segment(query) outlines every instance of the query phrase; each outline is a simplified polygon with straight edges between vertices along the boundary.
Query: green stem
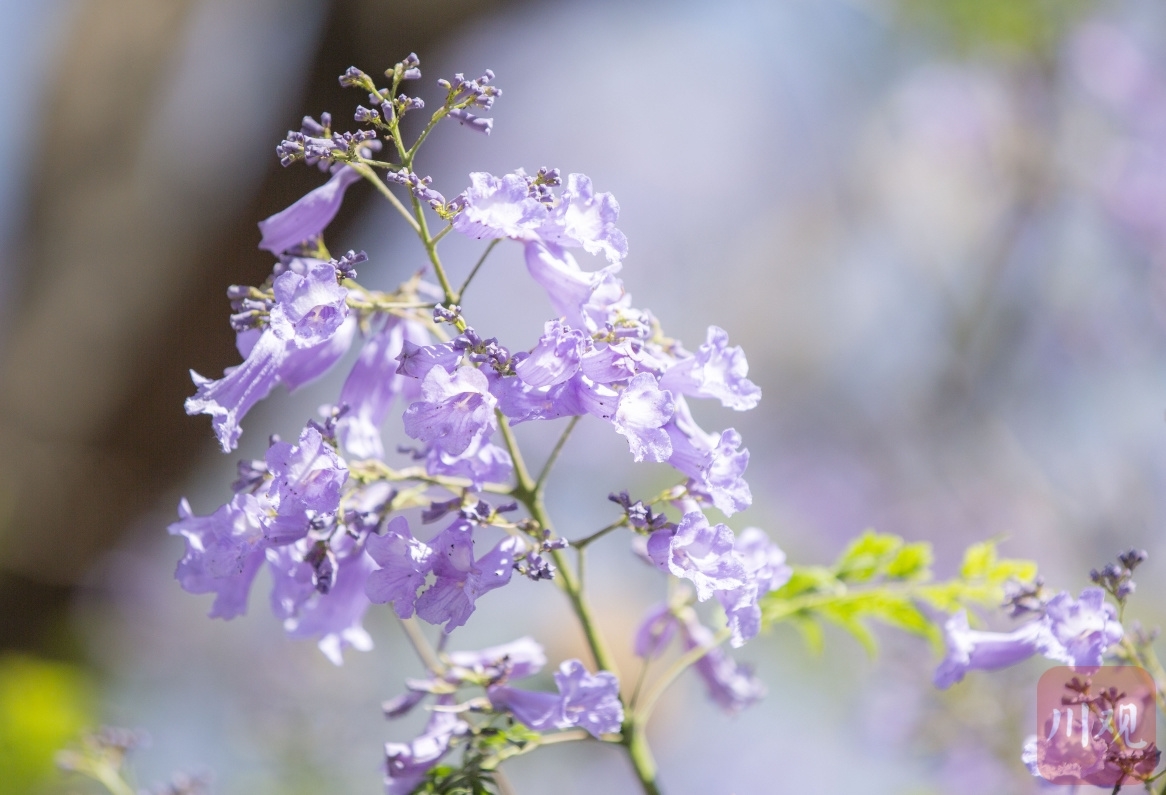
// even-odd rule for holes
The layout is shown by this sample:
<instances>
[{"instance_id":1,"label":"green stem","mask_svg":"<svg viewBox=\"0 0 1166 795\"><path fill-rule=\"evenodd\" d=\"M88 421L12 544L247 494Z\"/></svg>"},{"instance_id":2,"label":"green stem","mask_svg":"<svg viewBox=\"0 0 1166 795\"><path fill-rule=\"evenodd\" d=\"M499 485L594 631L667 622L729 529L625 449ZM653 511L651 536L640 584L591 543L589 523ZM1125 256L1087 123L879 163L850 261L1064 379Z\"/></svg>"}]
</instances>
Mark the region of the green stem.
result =
<instances>
[{"instance_id":1,"label":"green stem","mask_svg":"<svg viewBox=\"0 0 1166 795\"><path fill-rule=\"evenodd\" d=\"M451 223L448 223L443 229L433 236L432 241L435 244L445 237L453 228Z\"/></svg>"},{"instance_id":2,"label":"green stem","mask_svg":"<svg viewBox=\"0 0 1166 795\"><path fill-rule=\"evenodd\" d=\"M699 645L686 652L675 660L664 673L644 699L642 707L638 707L635 718L638 723L646 722L663 693L681 673L697 662L712 650L729 638L730 632L727 628L721 630L715 635L711 644L707 645Z\"/></svg>"},{"instance_id":3,"label":"green stem","mask_svg":"<svg viewBox=\"0 0 1166 795\"><path fill-rule=\"evenodd\" d=\"M501 239L494 239L487 247L466 278L456 295L457 301L460 302L464 294L470 283L488 256ZM446 227L448 229L453 227Z\"/></svg>"},{"instance_id":4,"label":"green stem","mask_svg":"<svg viewBox=\"0 0 1166 795\"><path fill-rule=\"evenodd\" d=\"M449 281L443 265L437 252L437 241L431 237L421 202L414 195L412 202L419 236L422 242L444 294L447 304L457 304L457 297Z\"/></svg>"},{"instance_id":5,"label":"green stem","mask_svg":"<svg viewBox=\"0 0 1166 795\"><path fill-rule=\"evenodd\" d=\"M419 627L415 618L398 619L408 639L424 666L435 675L440 675L444 672L444 668L433 649Z\"/></svg>"},{"instance_id":6,"label":"green stem","mask_svg":"<svg viewBox=\"0 0 1166 795\"><path fill-rule=\"evenodd\" d=\"M417 234L421 234L421 227L405 206L379 177L372 168L362 162L352 162L348 165L376 188L405 219Z\"/></svg>"},{"instance_id":7,"label":"green stem","mask_svg":"<svg viewBox=\"0 0 1166 795\"><path fill-rule=\"evenodd\" d=\"M623 742L645 795L662 795L656 781L657 774L656 765L649 746L642 732L642 727L635 724L630 720L625 722L623 732Z\"/></svg>"},{"instance_id":8,"label":"green stem","mask_svg":"<svg viewBox=\"0 0 1166 795\"><path fill-rule=\"evenodd\" d=\"M549 552L558 572L555 580L566 594L580 624L597 669L608 671L618 678L619 674L612 654L605 640L600 633L589 604L584 596L582 579L572 572L562 548ZM514 498L523 504L530 516L545 530L553 530L543 499L544 481L532 479L506 417L499 411L497 415L501 435L512 458L517 483L511 493ZM630 711L625 708L626 718L623 725L621 742L625 748L643 792L647 795L661 795L656 780L656 767L649 747Z\"/></svg>"},{"instance_id":9,"label":"green stem","mask_svg":"<svg viewBox=\"0 0 1166 795\"><path fill-rule=\"evenodd\" d=\"M570 435L580 420L580 416L574 416L570 420L562 433L556 443L542 469L534 485L534 490L541 493L544 489L546 480Z\"/></svg>"},{"instance_id":10,"label":"green stem","mask_svg":"<svg viewBox=\"0 0 1166 795\"><path fill-rule=\"evenodd\" d=\"M626 519L621 519L613 523L590 535L576 541L569 542L570 546L578 550L582 550L587 546L610 532L626 525Z\"/></svg>"}]
</instances>

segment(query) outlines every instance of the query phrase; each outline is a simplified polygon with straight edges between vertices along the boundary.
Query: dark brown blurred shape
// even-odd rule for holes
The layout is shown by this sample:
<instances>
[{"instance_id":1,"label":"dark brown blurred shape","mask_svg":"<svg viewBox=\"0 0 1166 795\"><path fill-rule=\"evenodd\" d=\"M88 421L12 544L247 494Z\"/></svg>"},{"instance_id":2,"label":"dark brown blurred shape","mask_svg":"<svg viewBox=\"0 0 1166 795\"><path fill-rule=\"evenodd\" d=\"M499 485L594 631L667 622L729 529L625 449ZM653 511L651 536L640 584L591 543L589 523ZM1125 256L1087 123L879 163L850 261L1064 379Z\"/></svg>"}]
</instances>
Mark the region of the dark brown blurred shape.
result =
<instances>
[{"instance_id":1,"label":"dark brown blurred shape","mask_svg":"<svg viewBox=\"0 0 1166 795\"><path fill-rule=\"evenodd\" d=\"M242 213L214 213L212 192L141 173L145 132L167 89L179 48L200 6L192 0L86 0L77 6L46 95L22 238L16 245L21 289L0 361L0 611L0 647L44 647L77 582L124 531L214 443L207 421L185 417L181 403L192 391L188 368L216 376L237 360L224 292L229 283L258 283L268 274L272 260L257 249L256 221L286 206L321 181L319 173L303 168L282 170L272 155L257 192L246 197ZM423 56L445 35L515 2L351 0L317 1L328 5L304 86L285 88L263 143L272 151L281 134L303 115L351 107L354 97L343 94L335 77L354 63L374 74L415 50ZM369 192L353 190L339 224L354 214ZM286 0L287 14L300 13L315 0ZM224 173L219 189L239 190ZM238 135L229 125L218 134Z\"/></svg>"}]
</instances>

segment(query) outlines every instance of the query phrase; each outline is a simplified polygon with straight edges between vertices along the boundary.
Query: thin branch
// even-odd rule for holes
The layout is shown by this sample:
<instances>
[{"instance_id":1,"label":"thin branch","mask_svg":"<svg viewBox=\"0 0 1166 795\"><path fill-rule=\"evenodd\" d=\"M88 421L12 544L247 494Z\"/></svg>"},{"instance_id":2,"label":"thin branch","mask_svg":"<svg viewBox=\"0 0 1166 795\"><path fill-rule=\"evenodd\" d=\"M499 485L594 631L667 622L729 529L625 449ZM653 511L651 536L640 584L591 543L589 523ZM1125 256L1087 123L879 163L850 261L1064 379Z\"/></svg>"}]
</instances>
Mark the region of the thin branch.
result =
<instances>
[{"instance_id":1,"label":"thin branch","mask_svg":"<svg viewBox=\"0 0 1166 795\"><path fill-rule=\"evenodd\" d=\"M417 234L421 234L421 227L418 222L404 205L381 179L372 168L362 162L352 162L348 165L365 179L372 183L375 187L405 219Z\"/></svg>"},{"instance_id":2,"label":"thin branch","mask_svg":"<svg viewBox=\"0 0 1166 795\"><path fill-rule=\"evenodd\" d=\"M468 275L456 294L459 303L470 283L488 256L501 239L494 239L487 247ZM452 227L447 227L447 230L443 230L442 234Z\"/></svg>"},{"instance_id":3,"label":"thin branch","mask_svg":"<svg viewBox=\"0 0 1166 795\"><path fill-rule=\"evenodd\" d=\"M551 452L540 473L535 483L534 487L535 493L541 493L545 485L545 482L551 470L572 432L581 418L580 416L574 416L570 420L563 432L560 436Z\"/></svg>"}]
</instances>

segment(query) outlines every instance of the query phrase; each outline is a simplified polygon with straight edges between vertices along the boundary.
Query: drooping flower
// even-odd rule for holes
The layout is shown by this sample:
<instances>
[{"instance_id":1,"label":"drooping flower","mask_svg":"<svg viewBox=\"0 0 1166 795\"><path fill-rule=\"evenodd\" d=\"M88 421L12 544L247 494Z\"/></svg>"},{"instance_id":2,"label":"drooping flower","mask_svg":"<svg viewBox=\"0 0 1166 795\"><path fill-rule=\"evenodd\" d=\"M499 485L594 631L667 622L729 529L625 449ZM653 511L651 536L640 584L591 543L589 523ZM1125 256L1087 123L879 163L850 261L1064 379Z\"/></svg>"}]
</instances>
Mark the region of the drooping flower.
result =
<instances>
[{"instance_id":1,"label":"drooping flower","mask_svg":"<svg viewBox=\"0 0 1166 795\"><path fill-rule=\"evenodd\" d=\"M366 550L380 568L371 573L366 584L366 593L371 601L378 604L391 603L398 616L403 619L413 616L418 589L424 585L427 575L433 568L433 549L412 536L405 518L398 515L390 521L386 532L383 536L372 534L367 537Z\"/></svg>"},{"instance_id":2,"label":"drooping flower","mask_svg":"<svg viewBox=\"0 0 1166 795\"><path fill-rule=\"evenodd\" d=\"M557 319L546 322L544 333L530 355L515 366L515 371L521 380L532 387L548 387L559 384L570 378L579 370L582 356L587 347L588 338L582 331L568 326L561 320Z\"/></svg>"},{"instance_id":3,"label":"drooping flower","mask_svg":"<svg viewBox=\"0 0 1166 795\"><path fill-rule=\"evenodd\" d=\"M748 365L741 347L728 347L728 334L717 326L709 326L706 340L692 357L680 359L660 377L661 387L690 397L711 398L719 400L724 406L737 410L753 409L761 397L761 390L747 378Z\"/></svg>"},{"instance_id":4,"label":"drooping flower","mask_svg":"<svg viewBox=\"0 0 1166 795\"><path fill-rule=\"evenodd\" d=\"M566 186L547 219L539 230L539 236L542 240L564 246L579 246L591 254L602 253L609 262L620 262L627 254L627 241L625 236L615 225L619 215L619 204L611 193L595 193L590 178L581 174L573 173L568 175Z\"/></svg>"},{"instance_id":5,"label":"drooping flower","mask_svg":"<svg viewBox=\"0 0 1166 795\"><path fill-rule=\"evenodd\" d=\"M961 680L969 670L993 670L1013 665L1039 653L1051 660L1070 666L1093 667L1101 665L1104 653L1123 638L1123 628L1116 618L1116 608L1105 600L1105 592L1099 588L1086 588L1076 601L1067 591L1056 595L1047 604L1044 615L1008 633L970 630L966 610L952 615L944 625L948 653L933 677L936 687L945 688Z\"/></svg>"},{"instance_id":6,"label":"drooping flower","mask_svg":"<svg viewBox=\"0 0 1166 795\"><path fill-rule=\"evenodd\" d=\"M420 324L389 315L380 327L371 334L364 344L359 357L341 388L338 404L348 408L337 424L337 437L351 455L368 458L383 458L384 453L380 430L395 399L400 395L415 397L419 391L417 381L399 373L399 358L406 342L419 346L428 342L428 334Z\"/></svg>"},{"instance_id":7,"label":"drooping flower","mask_svg":"<svg viewBox=\"0 0 1166 795\"><path fill-rule=\"evenodd\" d=\"M513 568L515 553L521 543L516 537L508 536L480 558L475 561L473 546L473 527L470 522L459 517L428 544L433 550L433 571L436 581L417 598L416 607L417 616L433 624L445 624L444 630L447 634L457 627L463 625L475 609L476 600L484 594L509 582Z\"/></svg>"},{"instance_id":8,"label":"drooping flower","mask_svg":"<svg viewBox=\"0 0 1166 795\"><path fill-rule=\"evenodd\" d=\"M1101 665L1104 653L1112 646L1120 642L1123 636L1123 627L1117 619L1116 608L1106 600L1104 591L1100 588L1086 588L1075 601L1067 591L1053 597L1045 608L1051 635L1060 649L1052 648L1044 653L1052 659L1057 659L1068 665L1089 667Z\"/></svg>"},{"instance_id":9,"label":"drooping flower","mask_svg":"<svg viewBox=\"0 0 1166 795\"><path fill-rule=\"evenodd\" d=\"M527 691L503 685L488 688L489 699L495 708L507 710L528 727L537 731L578 727L584 728L595 737L619 731L623 721L623 708L619 696L618 680L610 672L602 671L590 675L580 660L568 660L563 662L554 677L559 694Z\"/></svg>"},{"instance_id":10,"label":"drooping flower","mask_svg":"<svg viewBox=\"0 0 1166 795\"><path fill-rule=\"evenodd\" d=\"M268 539L275 544L287 543L299 539L307 533L310 521L316 515L334 513L338 508L343 487L348 478L348 468L315 427L308 426L301 433L297 445L279 441L273 443L266 453L266 465L273 478L268 491L269 497L278 508L267 529Z\"/></svg>"},{"instance_id":11,"label":"drooping flower","mask_svg":"<svg viewBox=\"0 0 1166 795\"><path fill-rule=\"evenodd\" d=\"M665 427L671 442L671 452L667 463L690 478L688 488L691 493L705 496L716 507L728 516L751 505L751 491L743 476L749 461L749 450L741 448L741 436L733 429L728 429L719 435L707 433L696 424L683 397L677 397L674 402L676 411Z\"/></svg>"},{"instance_id":12,"label":"drooping flower","mask_svg":"<svg viewBox=\"0 0 1166 795\"><path fill-rule=\"evenodd\" d=\"M707 652L692 666L703 681L712 700L731 714L758 702L766 693L766 688L754 675L750 667L739 664L720 647L714 644L714 635L696 619L695 613L689 610L681 625L685 650L705 648Z\"/></svg>"},{"instance_id":13,"label":"drooping flower","mask_svg":"<svg viewBox=\"0 0 1166 795\"><path fill-rule=\"evenodd\" d=\"M735 554L733 532L722 523L712 526L699 510L685 513L677 528L665 528L655 531L648 539L647 551L651 559L659 568L676 576L690 580L696 588L698 600L703 601L711 597L716 590L727 591L742 587L746 579L745 568L739 556Z\"/></svg>"},{"instance_id":14,"label":"drooping flower","mask_svg":"<svg viewBox=\"0 0 1166 795\"><path fill-rule=\"evenodd\" d=\"M295 387L320 375L339 355L329 343L341 330L348 315L346 301L347 291L337 283L337 273L333 264L317 261L303 261L305 273L289 269L276 278L273 287L275 301L270 310L268 324L254 341L241 365L227 369L222 379L212 380L190 372L198 391L184 403L189 415L204 413L212 416L212 423L223 450L230 451L236 447L241 431L239 423L253 405L267 396L278 382L287 378Z\"/></svg>"},{"instance_id":15,"label":"drooping flower","mask_svg":"<svg viewBox=\"0 0 1166 795\"><path fill-rule=\"evenodd\" d=\"M610 265L600 270L592 272L584 271L572 255L557 244L531 240L524 245L525 261L529 274L546 292L555 313L563 318L572 328L589 329L591 324L585 311L596 293L613 282L619 281L613 276L619 265Z\"/></svg>"},{"instance_id":16,"label":"drooping flower","mask_svg":"<svg viewBox=\"0 0 1166 795\"><path fill-rule=\"evenodd\" d=\"M239 494L210 516L195 516L185 497L179 504L179 521L167 527L170 534L183 536L186 541L186 552L178 564L175 575L183 589L193 594L216 593L209 616L229 619L244 613L251 584L264 559L265 541L263 518L266 512L265 502L250 494Z\"/></svg>"},{"instance_id":17,"label":"drooping flower","mask_svg":"<svg viewBox=\"0 0 1166 795\"><path fill-rule=\"evenodd\" d=\"M640 373L633 378L621 392L612 421L616 431L627 438L634 460L638 462L645 460L659 462L667 460L672 452L671 439L664 426L672 417L675 412L675 403L670 392L660 389L654 376L649 373Z\"/></svg>"},{"instance_id":18,"label":"drooping flower","mask_svg":"<svg viewBox=\"0 0 1166 795\"><path fill-rule=\"evenodd\" d=\"M734 550L744 566L745 583L737 588L717 591L715 595L724 609L731 633L730 643L735 649L759 634L761 623L761 611L758 602L759 596L779 588L789 580L792 571L785 561L785 554L763 531L753 526L741 531L734 540Z\"/></svg>"},{"instance_id":19,"label":"drooping flower","mask_svg":"<svg viewBox=\"0 0 1166 795\"><path fill-rule=\"evenodd\" d=\"M408 435L429 444L431 448L455 457L462 455L472 448L476 451L492 432L495 424L493 411L497 401L489 392L489 384L484 374L476 368L464 365L451 374L439 367L431 368L422 383L422 400L410 405L404 415L405 430Z\"/></svg>"},{"instance_id":20,"label":"drooping flower","mask_svg":"<svg viewBox=\"0 0 1166 795\"><path fill-rule=\"evenodd\" d=\"M661 603L652 607L642 620L634 636L633 647L634 653L638 656L645 659L657 656L662 653L675 634L679 621L668 603Z\"/></svg>"},{"instance_id":21,"label":"drooping flower","mask_svg":"<svg viewBox=\"0 0 1166 795\"><path fill-rule=\"evenodd\" d=\"M462 211L453 219L453 228L461 234L480 239L512 238L521 240L528 239L545 220L548 214L545 206L529 194L528 182L524 176L517 174L509 174L499 177L483 172L470 173L470 186L459 198L462 203Z\"/></svg>"},{"instance_id":22,"label":"drooping flower","mask_svg":"<svg viewBox=\"0 0 1166 795\"><path fill-rule=\"evenodd\" d=\"M311 551L318 543L306 538L296 544L267 550L267 557L273 577L272 606L276 616L282 620L285 631L292 637L317 639L319 649L337 666L343 663L342 651L347 647L368 652L373 646L372 640L361 624L370 602L365 592L366 581L373 568L373 562L355 545L332 556L326 565L336 567L327 586L318 576L320 566L312 560Z\"/></svg>"},{"instance_id":23,"label":"drooping flower","mask_svg":"<svg viewBox=\"0 0 1166 795\"><path fill-rule=\"evenodd\" d=\"M259 247L277 256L285 253L301 243L316 237L329 225L338 212L348 187L361 179L360 175L349 166L338 166L325 184L309 192L285 209L258 223L262 236Z\"/></svg>"},{"instance_id":24,"label":"drooping flower","mask_svg":"<svg viewBox=\"0 0 1166 795\"><path fill-rule=\"evenodd\" d=\"M454 713L442 710L434 710L422 734L409 743L385 743L386 763L386 795L410 795L425 778L428 772L449 750L453 738L468 731L470 727ZM452 698L446 697L438 702L444 705L452 704Z\"/></svg>"}]
</instances>

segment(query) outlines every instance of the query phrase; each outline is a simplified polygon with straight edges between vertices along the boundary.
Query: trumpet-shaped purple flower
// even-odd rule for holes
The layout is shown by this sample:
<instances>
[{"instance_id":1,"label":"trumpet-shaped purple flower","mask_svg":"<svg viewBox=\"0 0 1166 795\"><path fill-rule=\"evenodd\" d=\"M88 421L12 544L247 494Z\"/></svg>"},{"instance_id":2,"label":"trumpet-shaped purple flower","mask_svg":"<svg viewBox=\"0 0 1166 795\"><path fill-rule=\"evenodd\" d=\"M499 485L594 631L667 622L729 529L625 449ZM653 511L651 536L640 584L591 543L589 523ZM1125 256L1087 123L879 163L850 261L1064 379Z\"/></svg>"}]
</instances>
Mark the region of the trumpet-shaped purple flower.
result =
<instances>
[{"instance_id":1,"label":"trumpet-shaped purple flower","mask_svg":"<svg viewBox=\"0 0 1166 795\"><path fill-rule=\"evenodd\" d=\"M1016 664L1051 647L1052 641L1047 622L1043 620L1033 621L1007 633L980 631L970 629L966 611L960 611L949 618L945 624L945 636L947 644L947 655L935 673L933 679L935 686L944 689L961 680L969 670L995 670Z\"/></svg>"},{"instance_id":2,"label":"trumpet-shaped purple flower","mask_svg":"<svg viewBox=\"0 0 1166 795\"><path fill-rule=\"evenodd\" d=\"M453 228L461 234L480 239L512 238L521 240L530 238L547 217L547 210L537 199L529 195L528 183L525 177L518 174L509 174L499 177L483 172L470 173L470 186L459 198L462 204L462 211L453 219Z\"/></svg>"},{"instance_id":3,"label":"trumpet-shaped purple flower","mask_svg":"<svg viewBox=\"0 0 1166 795\"><path fill-rule=\"evenodd\" d=\"M420 380L424 378L434 366L440 366L448 373L452 373L456 368L462 354L448 343L428 345L406 338L402 343L401 352L396 358L398 365L395 373Z\"/></svg>"},{"instance_id":4,"label":"trumpet-shaped purple flower","mask_svg":"<svg viewBox=\"0 0 1166 795\"><path fill-rule=\"evenodd\" d=\"M310 550L316 545L309 539L303 539L300 543L266 551L273 577L272 606L276 615L283 620L284 629L292 637L318 639L318 647L336 666L343 663L342 650L350 646L362 652L373 648L372 640L361 624L370 602L365 593L366 582L374 564L358 547L350 546L344 553L335 556L335 571L330 583L323 587L318 578L319 564L312 563Z\"/></svg>"},{"instance_id":5,"label":"trumpet-shaped purple flower","mask_svg":"<svg viewBox=\"0 0 1166 795\"><path fill-rule=\"evenodd\" d=\"M1050 599L1043 616L1008 633L970 630L966 610L952 615L945 624L947 654L934 676L934 684L943 689L961 680L969 670L993 670L1016 664L1038 653L1052 660L1070 666L1093 667L1101 665L1104 653L1123 638L1123 628L1116 618L1116 608L1105 600L1105 592L1099 588L1086 588L1076 601L1065 591Z\"/></svg>"},{"instance_id":6,"label":"trumpet-shaped purple flower","mask_svg":"<svg viewBox=\"0 0 1166 795\"><path fill-rule=\"evenodd\" d=\"M616 431L627 438L635 461L663 462L673 453L670 436L663 426L671 419L675 411L675 403L670 392L660 389L654 376L649 373L640 373L632 379L620 394L618 402L612 421Z\"/></svg>"},{"instance_id":7,"label":"trumpet-shaped purple flower","mask_svg":"<svg viewBox=\"0 0 1166 795\"><path fill-rule=\"evenodd\" d=\"M707 691L714 702L730 713L735 713L759 701L766 694L766 688L754 675L750 667L739 664L714 643L714 635L697 621L695 614L689 614L681 624L685 650L704 648L708 650L693 666L705 684Z\"/></svg>"},{"instance_id":8,"label":"trumpet-shaped purple flower","mask_svg":"<svg viewBox=\"0 0 1166 795\"><path fill-rule=\"evenodd\" d=\"M734 550L744 566L745 581L742 586L728 590L718 590L715 595L724 608L731 634L731 645L736 648L757 635L761 624L761 613L758 601L760 595L778 589L789 580L793 570L786 564L784 552L767 537L759 528L749 527L741 531L734 540Z\"/></svg>"},{"instance_id":9,"label":"trumpet-shaped purple flower","mask_svg":"<svg viewBox=\"0 0 1166 795\"><path fill-rule=\"evenodd\" d=\"M439 367L431 368L422 383L422 400L411 404L404 414L405 431L409 436L427 443L434 449L456 458L472 448L476 451L493 431L496 400L489 392L489 384L485 375L475 368L464 365L451 374Z\"/></svg>"},{"instance_id":10,"label":"trumpet-shaped purple flower","mask_svg":"<svg viewBox=\"0 0 1166 795\"><path fill-rule=\"evenodd\" d=\"M691 397L711 398L719 400L724 406L737 410L753 409L757 404L761 395L760 389L747 379L748 365L741 347L728 347L728 334L717 326L709 326L706 341L692 357L681 359L661 376L661 387Z\"/></svg>"},{"instance_id":11,"label":"trumpet-shaped purple flower","mask_svg":"<svg viewBox=\"0 0 1166 795\"><path fill-rule=\"evenodd\" d=\"M742 587L747 579L745 569L740 557L734 552L734 537L732 531L722 523L711 527L701 511L692 511L685 514L677 527L657 530L648 539L647 552L657 567L678 577L689 579L696 586L698 600L703 601L711 597L715 591L727 591Z\"/></svg>"},{"instance_id":12,"label":"trumpet-shaped purple flower","mask_svg":"<svg viewBox=\"0 0 1166 795\"><path fill-rule=\"evenodd\" d=\"M512 459L506 450L494 444L484 442L472 447L460 455L451 455L434 445L425 455L425 466L428 473L433 476L459 477L469 479L472 489L481 489L485 483L501 483L507 481L512 471Z\"/></svg>"},{"instance_id":13,"label":"trumpet-shaped purple flower","mask_svg":"<svg viewBox=\"0 0 1166 795\"><path fill-rule=\"evenodd\" d=\"M433 624L445 624L444 630L447 634L464 623L474 611L476 600L484 594L509 582L513 568L515 554L521 542L516 538L509 536L480 558L475 561L473 546L473 525L460 517L431 541L430 546L433 551L433 572L436 576L435 582L417 598L416 612L419 617Z\"/></svg>"},{"instance_id":14,"label":"trumpet-shaped purple flower","mask_svg":"<svg viewBox=\"0 0 1166 795\"><path fill-rule=\"evenodd\" d=\"M579 370L582 356L587 348L588 338L582 331L568 326L561 320L557 319L545 323L543 335L528 357L515 366L515 371L521 380L532 387L549 387L566 381Z\"/></svg>"},{"instance_id":15,"label":"trumpet-shaped purple flower","mask_svg":"<svg viewBox=\"0 0 1166 795\"><path fill-rule=\"evenodd\" d=\"M669 464L690 478L689 489L694 494L706 496L710 502L725 514L730 515L749 506L751 502L751 491L743 476L749 460L748 449L742 449L740 435L733 429L728 429L719 435L709 434L699 427L692 418L685 400L678 396L675 400L676 409L672 421L665 426L671 440L671 454L668 459Z\"/></svg>"},{"instance_id":16,"label":"trumpet-shaped purple flower","mask_svg":"<svg viewBox=\"0 0 1166 795\"><path fill-rule=\"evenodd\" d=\"M259 223L262 238L259 247L278 256L290 250L294 247L319 235L331 222L338 212L348 187L362 178L357 172L347 166L338 166L325 184L309 192L287 208Z\"/></svg>"},{"instance_id":17,"label":"trumpet-shaped purple flower","mask_svg":"<svg viewBox=\"0 0 1166 795\"><path fill-rule=\"evenodd\" d=\"M342 327L348 313L346 302L347 291L336 283L336 268L328 263L309 261L304 275L294 270L285 271L276 280L273 287L276 301L270 311L269 324L254 342L241 365L226 370L222 379L212 380L190 372L198 391L184 403L189 415L203 413L211 415L214 428L224 452L235 448L241 431L239 423L253 405L267 396L277 383L287 377L297 386L319 375L335 361L333 347L327 343ZM320 346L327 346L322 356Z\"/></svg>"},{"instance_id":18,"label":"trumpet-shaped purple flower","mask_svg":"<svg viewBox=\"0 0 1166 795\"><path fill-rule=\"evenodd\" d=\"M579 660L568 660L563 662L554 677L559 694L526 691L501 685L488 688L489 699L495 708L507 710L528 727L537 731L582 727L595 737L620 730L623 719L623 710L619 695L619 685L614 675L606 671L590 674Z\"/></svg>"},{"instance_id":19,"label":"trumpet-shaped purple flower","mask_svg":"<svg viewBox=\"0 0 1166 795\"><path fill-rule=\"evenodd\" d=\"M625 235L614 226L619 214L619 205L611 193L595 193L590 178L581 174L573 173L568 175L566 187L553 208L547 220L539 230L539 237L545 241L564 246L579 246L591 254L601 253L612 263L621 261L627 254L627 241Z\"/></svg>"},{"instance_id":20,"label":"trumpet-shaped purple flower","mask_svg":"<svg viewBox=\"0 0 1166 795\"><path fill-rule=\"evenodd\" d=\"M419 391L417 381L398 373L398 357L407 341L417 345L428 343L428 333L417 323L390 316L384 322L366 341L340 392L339 405L346 406L348 410L337 423L337 436L348 452L356 456L381 459L384 454L380 429L394 400L400 395L412 392L414 398Z\"/></svg>"},{"instance_id":21,"label":"trumpet-shaped purple flower","mask_svg":"<svg viewBox=\"0 0 1166 795\"><path fill-rule=\"evenodd\" d=\"M266 510L264 501L249 494L240 494L209 516L195 516L185 497L179 504L179 521L167 527L170 534L183 536L186 541L186 552L178 564L175 575L183 589L193 594L216 593L209 616L229 619L244 613L252 581L263 561L266 544L263 521Z\"/></svg>"},{"instance_id":22,"label":"trumpet-shaped purple flower","mask_svg":"<svg viewBox=\"0 0 1166 795\"><path fill-rule=\"evenodd\" d=\"M335 512L339 505L342 489L348 478L348 468L315 427L308 426L301 433L297 445L277 441L269 447L266 457L267 468L273 477L267 494L277 506L276 513L267 530L269 540L277 545L297 540L306 534L312 517Z\"/></svg>"},{"instance_id":23,"label":"trumpet-shaped purple flower","mask_svg":"<svg viewBox=\"0 0 1166 795\"><path fill-rule=\"evenodd\" d=\"M661 603L651 608L641 622L634 636L633 647L634 652L637 656L647 659L661 654L670 642L676 632L679 622L671 607L666 603Z\"/></svg>"},{"instance_id":24,"label":"trumpet-shaped purple flower","mask_svg":"<svg viewBox=\"0 0 1166 795\"><path fill-rule=\"evenodd\" d=\"M528 636L508 643L475 651L450 652L448 656L452 667L451 675L458 677L458 681L467 681L471 676L476 679L496 681L526 678L539 672L545 665L547 660L542 646Z\"/></svg>"},{"instance_id":25,"label":"trumpet-shaped purple flower","mask_svg":"<svg viewBox=\"0 0 1166 795\"><path fill-rule=\"evenodd\" d=\"M348 315L347 289L338 284L336 267L331 263L317 262L304 275L291 269L278 276L272 285L275 303L270 312L270 326L280 339L293 341L297 348L313 347L329 339L338 329Z\"/></svg>"},{"instance_id":26,"label":"trumpet-shaped purple flower","mask_svg":"<svg viewBox=\"0 0 1166 795\"><path fill-rule=\"evenodd\" d=\"M433 568L433 549L412 536L406 518L399 516L391 520L384 535L369 535L366 542L366 550L380 568L371 573L366 584L366 593L371 601L378 604L391 603L398 616L403 619L412 617L418 589L424 585L427 575Z\"/></svg>"},{"instance_id":27,"label":"trumpet-shaped purple flower","mask_svg":"<svg viewBox=\"0 0 1166 795\"><path fill-rule=\"evenodd\" d=\"M555 313L564 318L567 324L576 328L589 329L596 324L588 321L593 297L598 291L623 293L614 275L618 265L610 265L598 271L588 272L581 269L572 255L557 244L530 241L525 244L524 252L527 269L534 281L544 288Z\"/></svg>"},{"instance_id":28,"label":"trumpet-shaped purple flower","mask_svg":"<svg viewBox=\"0 0 1166 795\"><path fill-rule=\"evenodd\" d=\"M453 738L468 731L470 727L453 712L434 710L422 734L409 743L385 743L386 763L386 795L410 795L425 778L428 772L449 750ZM446 705L453 703L451 698L445 698L439 703Z\"/></svg>"},{"instance_id":29,"label":"trumpet-shaped purple flower","mask_svg":"<svg viewBox=\"0 0 1166 795\"><path fill-rule=\"evenodd\" d=\"M1116 608L1106 600L1104 591L1100 588L1086 588L1081 593L1079 599L1074 600L1068 592L1063 592L1053 597L1046 606L1046 613L1050 634L1060 649L1045 651L1046 655L1070 665L1091 667L1101 665L1103 656L1109 647L1120 642L1123 636L1123 627L1117 619Z\"/></svg>"}]
</instances>

